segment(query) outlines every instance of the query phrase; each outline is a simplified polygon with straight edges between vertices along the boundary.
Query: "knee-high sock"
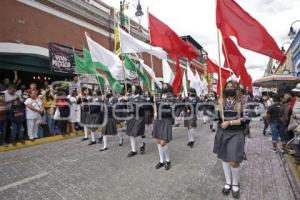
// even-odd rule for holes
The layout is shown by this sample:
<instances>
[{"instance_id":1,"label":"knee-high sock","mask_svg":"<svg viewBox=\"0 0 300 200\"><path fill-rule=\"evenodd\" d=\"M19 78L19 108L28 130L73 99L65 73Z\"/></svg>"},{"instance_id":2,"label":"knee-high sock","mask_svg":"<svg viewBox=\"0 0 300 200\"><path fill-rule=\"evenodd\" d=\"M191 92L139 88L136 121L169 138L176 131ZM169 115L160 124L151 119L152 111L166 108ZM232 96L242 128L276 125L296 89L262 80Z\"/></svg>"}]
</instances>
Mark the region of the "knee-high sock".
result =
<instances>
[{"instance_id":1,"label":"knee-high sock","mask_svg":"<svg viewBox=\"0 0 300 200\"><path fill-rule=\"evenodd\" d=\"M132 152L136 152L136 138L135 138L132 136L130 136L130 140L131 148Z\"/></svg>"},{"instance_id":2,"label":"knee-high sock","mask_svg":"<svg viewBox=\"0 0 300 200\"><path fill-rule=\"evenodd\" d=\"M230 165L226 162L222 161L222 164L225 177L226 183L225 188L228 189L231 187L227 186L232 184L231 172L231 168Z\"/></svg>"},{"instance_id":3,"label":"knee-high sock","mask_svg":"<svg viewBox=\"0 0 300 200\"><path fill-rule=\"evenodd\" d=\"M166 145L161 148L163 148L163 152L165 157L166 162L170 162L169 149L167 143Z\"/></svg>"},{"instance_id":4,"label":"knee-high sock","mask_svg":"<svg viewBox=\"0 0 300 200\"><path fill-rule=\"evenodd\" d=\"M93 142L97 141L95 139L95 131L91 131L91 138L92 142Z\"/></svg>"},{"instance_id":5,"label":"knee-high sock","mask_svg":"<svg viewBox=\"0 0 300 200\"><path fill-rule=\"evenodd\" d=\"M103 135L103 148L107 148L107 136L105 135Z\"/></svg>"},{"instance_id":6,"label":"knee-high sock","mask_svg":"<svg viewBox=\"0 0 300 200\"><path fill-rule=\"evenodd\" d=\"M139 137L139 141L138 141L140 145L140 147L142 147L144 143L144 138L143 137Z\"/></svg>"},{"instance_id":7,"label":"knee-high sock","mask_svg":"<svg viewBox=\"0 0 300 200\"><path fill-rule=\"evenodd\" d=\"M209 118L205 115L203 115L203 123L207 123L208 119Z\"/></svg>"},{"instance_id":8,"label":"knee-high sock","mask_svg":"<svg viewBox=\"0 0 300 200\"><path fill-rule=\"evenodd\" d=\"M119 139L119 144L123 143L122 142L122 138L123 140L121 133L118 132L117 135Z\"/></svg>"},{"instance_id":9,"label":"knee-high sock","mask_svg":"<svg viewBox=\"0 0 300 200\"><path fill-rule=\"evenodd\" d=\"M164 163L164 159L165 161L164 156L163 147L159 144L157 144L158 148L159 155L160 159L160 163Z\"/></svg>"},{"instance_id":10,"label":"knee-high sock","mask_svg":"<svg viewBox=\"0 0 300 200\"><path fill-rule=\"evenodd\" d=\"M86 127L84 127L84 138L88 138L88 128Z\"/></svg>"},{"instance_id":11,"label":"knee-high sock","mask_svg":"<svg viewBox=\"0 0 300 200\"><path fill-rule=\"evenodd\" d=\"M240 167L236 168L231 167L232 177L232 182L233 188L232 186L233 191L238 191L238 186L236 185L239 185L240 173Z\"/></svg>"},{"instance_id":12,"label":"knee-high sock","mask_svg":"<svg viewBox=\"0 0 300 200\"><path fill-rule=\"evenodd\" d=\"M192 128L190 129L188 129L188 141L190 142L194 141L194 129Z\"/></svg>"},{"instance_id":13,"label":"knee-high sock","mask_svg":"<svg viewBox=\"0 0 300 200\"><path fill-rule=\"evenodd\" d=\"M213 129L216 130L217 128L217 121L213 121Z\"/></svg>"}]
</instances>

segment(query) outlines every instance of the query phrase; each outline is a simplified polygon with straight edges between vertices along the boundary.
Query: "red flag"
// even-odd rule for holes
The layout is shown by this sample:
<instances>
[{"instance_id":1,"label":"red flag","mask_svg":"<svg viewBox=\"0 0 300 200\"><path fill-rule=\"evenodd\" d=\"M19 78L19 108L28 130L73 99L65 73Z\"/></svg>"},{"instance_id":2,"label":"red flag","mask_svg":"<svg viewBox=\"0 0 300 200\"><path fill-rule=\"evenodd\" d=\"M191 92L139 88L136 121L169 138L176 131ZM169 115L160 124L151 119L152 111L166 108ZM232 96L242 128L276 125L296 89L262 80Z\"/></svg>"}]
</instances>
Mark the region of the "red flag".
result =
<instances>
[{"instance_id":1,"label":"red flag","mask_svg":"<svg viewBox=\"0 0 300 200\"><path fill-rule=\"evenodd\" d=\"M172 85L173 93L176 97L178 95L181 89L182 83L183 74L182 70L180 66L179 58L177 58L176 63L176 74Z\"/></svg>"},{"instance_id":2,"label":"red flag","mask_svg":"<svg viewBox=\"0 0 300 200\"><path fill-rule=\"evenodd\" d=\"M175 59L182 57L185 57L191 60L199 55L197 51L193 49L191 45L184 41L168 26L151 14L149 12L149 28L150 32L151 42L152 45L161 47L168 52L171 57Z\"/></svg>"},{"instance_id":3,"label":"red flag","mask_svg":"<svg viewBox=\"0 0 300 200\"><path fill-rule=\"evenodd\" d=\"M245 68L246 59L241 53L238 48L233 41L229 38L223 38L222 50L225 58L224 65L224 67L227 67L232 69L236 76L241 76L244 70L241 70L241 68Z\"/></svg>"},{"instance_id":4,"label":"red flag","mask_svg":"<svg viewBox=\"0 0 300 200\"><path fill-rule=\"evenodd\" d=\"M224 67L230 67L237 77L240 77L240 83L245 86L245 87L252 88L252 79L251 77L248 73L245 67L246 59L239 50L238 48L233 41L229 38L224 38L223 40L223 44L222 48L225 59Z\"/></svg>"},{"instance_id":5,"label":"red flag","mask_svg":"<svg viewBox=\"0 0 300 200\"><path fill-rule=\"evenodd\" d=\"M221 91L222 93L220 84L222 83L222 91L225 85L227 80L231 75L229 70L222 68L217 65L214 63L208 58L207 61L207 71L210 73L218 73L218 81L217 90L217 94L219 97L221 93ZM220 72L221 71L221 75L223 76L220 76ZM219 69L219 68L221 69L220 71Z\"/></svg>"},{"instance_id":6,"label":"red flag","mask_svg":"<svg viewBox=\"0 0 300 200\"><path fill-rule=\"evenodd\" d=\"M236 36L239 46L268 56L280 61L284 62L286 57L282 52L272 37L263 26L248 13L239 6L235 1L231 0L217 0L217 4L216 17L217 26L220 30L222 34L223 38L229 38L229 36Z\"/></svg>"}]
</instances>

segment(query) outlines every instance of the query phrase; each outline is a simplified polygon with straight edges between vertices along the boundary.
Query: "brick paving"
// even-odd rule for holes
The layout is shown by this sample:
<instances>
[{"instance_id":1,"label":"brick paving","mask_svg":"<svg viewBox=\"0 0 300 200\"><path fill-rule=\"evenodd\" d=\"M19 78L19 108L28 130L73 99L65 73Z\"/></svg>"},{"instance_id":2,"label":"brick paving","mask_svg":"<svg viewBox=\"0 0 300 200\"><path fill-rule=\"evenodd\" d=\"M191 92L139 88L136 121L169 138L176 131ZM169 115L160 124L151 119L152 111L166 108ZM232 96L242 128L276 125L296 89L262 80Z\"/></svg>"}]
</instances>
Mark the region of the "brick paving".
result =
<instances>
[{"instance_id":1,"label":"brick paving","mask_svg":"<svg viewBox=\"0 0 300 200\"><path fill-rule=\"evenodd\" d=\"M146 154L136 156L132 158L126 158L130 148L128 139L125 135L124 147L119 147L117 138L109 138L109 149L105 152L99 152L100 145L87 146L87 142L83 142L77 138L6 152L0 153L0 199L28 199L32 200L49 199L69 199L132 200L146 199L153 200L159 199L168 200L199 200L233 199L229 196L225 198L221 193L225 180L220 162L212 152L214 133L210 132L208 123L204 125L199 122L195 138L196 142L193 150L186 146L187 137L183 127L174 129L174 138L170 145L172 167L169 171L154 169L154 165L158 162L157 146L152 138L148 135L146 139ZM293 194L283 169L279 155L269 151L271 144L270 137L264 137L261 133L262 125L258 122L252 122L251 127L252 139L247 139L246 146L247 161L242 164L241 185L241 199L254 200L294 200Z\"/></svg>"}]
</instances>

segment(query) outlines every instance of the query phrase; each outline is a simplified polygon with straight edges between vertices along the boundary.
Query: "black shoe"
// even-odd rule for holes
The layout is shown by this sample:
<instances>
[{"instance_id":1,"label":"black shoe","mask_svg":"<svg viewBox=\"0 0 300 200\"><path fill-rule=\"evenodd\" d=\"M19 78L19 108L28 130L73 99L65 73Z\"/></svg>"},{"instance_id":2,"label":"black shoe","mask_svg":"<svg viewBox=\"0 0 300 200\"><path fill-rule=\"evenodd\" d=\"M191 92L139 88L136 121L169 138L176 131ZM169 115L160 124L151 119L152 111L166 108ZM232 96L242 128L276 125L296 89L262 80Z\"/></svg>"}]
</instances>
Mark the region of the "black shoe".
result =
<instances>
[{"instance_id":1,"label":"black shoe","mask_svg":"<svg viewBox=\"0 0 300 200\"><path fill-rule=\"evenodd\" d=\"M123 141L124 139L122 138L120 143L119 141L119 146L122 146L123 145Z\"/></svg>"},{"instance_id":2,"label":"black shoe","mask_svg":"<svg viewBox=\"0 0 300 200\"><path fill-rule=\"evenodd\" d=\"M81 141L85 141L89 139L90 138L82 138Z\"/></svg>"},{"instance_id":3,"label":"black shoe","mask_svg":"<svg viewBox=\"0 0 300 200\"><path fill-rule=\"evenodd\" d=\"M193 148L194 142L195 141L192 141L188 142L187 146L190 146L188 147Z\"/></svg>"},{"instance_id":4,"label":"black shoe","mask_svg":"<svg viewBox=\"0 0 300 200\"><path fill-rule=\"evenodd\" d=\"M240 197L240 192L239 188L237 192L236 190L236 192L232 190L232 197L235 199L239 199Z\"/></svg>"},{"instance_id":5,"label":"black shoe","mask_svg":"<svg viewBox=\"0 0 300 200\"><path fill-rule=\"evenodd\" d=\"M145 153L145 142L143 142L143 144L140 148L140 153L143 154Z\"/></svg>"},{"instance_id":6,"label":"black shoe","mask_svg":"<svg viewBox=\"0 0 300 200\"><path fill-rule=\"evenodd\" d=\"M102 148L98 151L104 151L108 150L107 146L106 148Z\"/></svg>"},{"instance_id":7,"label":"black shoe","mask_svg":"<svg viewBox=\"0 0 300 200\"><path fill-rule=\"evenodd\" d=\"M103 137L102 136L98 138L98 143L102 143L103 141Z\"/></svg>"},{"instance_id":8,"label":"black shoe","mask_svg":"<svg viewBox=\"0 0 300 200\"><path fill-rule=\"evenodd\" d=\"M171 162L166 162L165 165L165 170L169 170L171 166Z\"/></svg>"},{"instance_id":9,"label":"black shoe","mask_svg":"<svg viewBox=\"0 0 300 200\"><path fill-rule=\"evenodd\" d=\"M159 163L155 165L155 169L159 169L165 165L164 163L159 162Z\"/></svg>"},{"instance_id":10,"label":"black shoe","mask_svg":"<svg viewBox=\"0 0 300 200\"><path fill-rule=\"evenodd\" d=\"M133 157L133 156L137 155L137 152L130 151L128 155L127 154L128 159L129 157Z\"/></svg>"},{"instance_id":11,"label":"black shoe","mask_svg":"<svg viewBox=\"0 0 300 200\"><path fill-rule=\"evenodd\" d=\"M227 195L225 196L229 195L230 192L232 188L231 185L227 184L225 184L231 187L228 189L224 187L222 190L223 195Z\"/></svg>"},{"instance_id":12,"label":"black shoe","mask_svg":"<svg viewBox=\"0 0 300 200\"><path fill-rule=\"evenodd\" d=\"M92 141L87 145L92 145L96 144L96 141Z\"/></svg>"}]
</instances>

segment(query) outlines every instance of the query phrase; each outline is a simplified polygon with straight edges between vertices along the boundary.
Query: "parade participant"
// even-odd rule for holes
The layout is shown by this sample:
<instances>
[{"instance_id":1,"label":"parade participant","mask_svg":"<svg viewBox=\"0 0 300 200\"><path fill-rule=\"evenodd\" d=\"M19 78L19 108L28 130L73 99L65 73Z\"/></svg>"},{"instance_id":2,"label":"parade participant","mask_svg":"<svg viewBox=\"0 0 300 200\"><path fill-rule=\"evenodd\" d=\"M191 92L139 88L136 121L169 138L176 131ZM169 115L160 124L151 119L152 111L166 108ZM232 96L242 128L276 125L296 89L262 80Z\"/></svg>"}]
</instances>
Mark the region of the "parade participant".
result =
<instances>
[{"instance_id":1,"label":"parade participant","mask_svg":"<svg viewBox=\"0 0 300 200\"><path fill-rule=\"evenodd\" d=\"M184 112L184 128L185 126L188 130L187 129L188 136L188 140L187 147L188 145L191 149L192 148L194 144L194 137L195 129L197 126L197 105L200 101L200 99L201 98L197 97L196 91L194 88L190 88L188 93L188 97L184 99L184 102L188 104L188 105L185 106L183 110ZM190 119L185 119L188 118ZM192 105L192 109L191 107Z\"/></svg>"},{"instance_id":2,"label":"parade participant","mask_svg":"<svg viewBox=\"0 0 300 200\"><path fill-rule=\"evenodd\" d=\"M241 99L242 105L246 106L245 109L250 109L250 108L247 104L249 101L250 103L250 98L247 92L245 87L243 85L239 84L239 93L240 97L239 98ZM245 124L245 133L244 133L248 138L252 137L250 135L250 121L247 121L249 122ZM246 112L247 117L249 117L250 113ZM246 117L245 115L244 117Z\"/></svg>"},{"instance_id":3,"label":"parade participant","mask_svg":"<svg viewBox=\"0 0 300 200\"><path fill-rule=\"evenodd\" d=\"M118 101L118 99L117 98L113 96L112 90L108 90L106 97L104 101L107 107L107 121L103 128L102 127L103 146L100 150L101 151L106 151L108 148L107 140L107 136L112 135L117 135L119 138L119 145L120 147L123 142L123 139L117 130L117 120L115 119L113 114L115 106Z\"/></svg>"},{"instance_id":4,"label":"parade participant","mask_svg":"<svg viewBox=\"0 0 300 200\"><path fill-rule=\"evenodd\" d=\"M133 106L133 109L128 108L128 117L130 117L130 119L126 121L126 133L129 137L130 138L131 150L128 155L128 157L132 157L136 155L137 155L136 146L136 139L137 137L141 137L142 143L141 141L140 149L140 153L144 155L145 149L145 143L143 140L142 136L144 136L145 130L145 117L144 108L142 104L146 102L146 101L143 97L142 93L142 89L139 85L135 85L133 89L133 94L128 100L128 104Z\"/></svg>"},{"instance_id":5,"label":"parade participant","mask_svg":"<svg viewBox=\"0 0 300 200\"><path fill-rule=\"evenodd\" d=\"M103 105L102 94L100 90L98 90L89 100L89 112L87 116L88 120L88 129L90 130L91 134L91 141L88 145L92 145L96 144L96 139L97 131L100 126L103 122L104 118L103 108L102 107Z\"/></svg>"},{"instance_id":6,"label":"parade participant","mask_svg":"<svg viewBox=\"0 0 300 200\"><path fill-rule=\"evenodd\" d=\"M212 132L215 132L218 126L218 118L214 115L216 112L216 106L215 106L217 102L217 96L216 92L212 92L212 93L208 99L207 103L208 103L207 107L209 108L207 109L211 115L212 119L212 121L210 127L210 128Z\"/></svg>"},{"instance_id":7,"label":"parade participant","mask_svg":"<svg viewBox=\"0 0 300 200\"><path fill-rule=\"evenodd\" d=\"M153 121L153 98L150 93L151 92L147 91L144 93L144 97L145 99L147 104L144 106L145 120L145 132L146 134L151 133L152 133L152 126L151 128Z\"/></svg>"},{"instance_id":8,"label":"parade participant","mask_svg":"<svg viewBox=\"0 0 300 200\"><path fill-rule=\"evenodd\" d=\"M81 126L83 126L84 132L84 138L80 139L83 141L88 140L88 127L85 125L88 123L87 119L86 115L87 116L89 111L89 107L86 105L84 104L88 103L87 89L86 87L82 87L81 89L81 93L78 95L77 99L78 99L77 103L81 105L81 109L80 114L81 112L80 119Z\"/></svg>"},{"instance_id":9,"label":"parade participant","mask_svg":"<svg viewBox=\"0 0 300 200\"><path fill-rule=\"evenodd\" d=\"M172 139L172 127L174 123L174 118L172 114L172 106L174 103L176 99L173 97L172 93L172 89L170 85L165 83L164 82L162 89L162 93L161 97L156 103L156 107L157 109L155 115L154 113L153 137L157 140L157 144L159 153L160 160L159 163L155 166L156 170L164 166L166 170L169 170L171 166L171 162L170 161L168 144Z\"/></svg>"},{"instance_id":10,"label":"parade participant","mask_svg":"<svg viewBox=\"0 0 300 200\"><path fill-rule=\"evenodd\" d=\"M244 133L246 120L243 117L243 109L241 101L238 97L236 90L238 89L235 82L230 81L226 83L223 92L223 98L220 98L218 107L219 117L219 126L215 138L213 152L217 154L218 158L222 160L222 163L226 181L226 183L222 191L223 195L228 195L232 189L232 197L238 199L240 195L239 181L240 177L240 163L246 159L244 148L245 148L245 138Z\"/></svg>"}]
</instances>

